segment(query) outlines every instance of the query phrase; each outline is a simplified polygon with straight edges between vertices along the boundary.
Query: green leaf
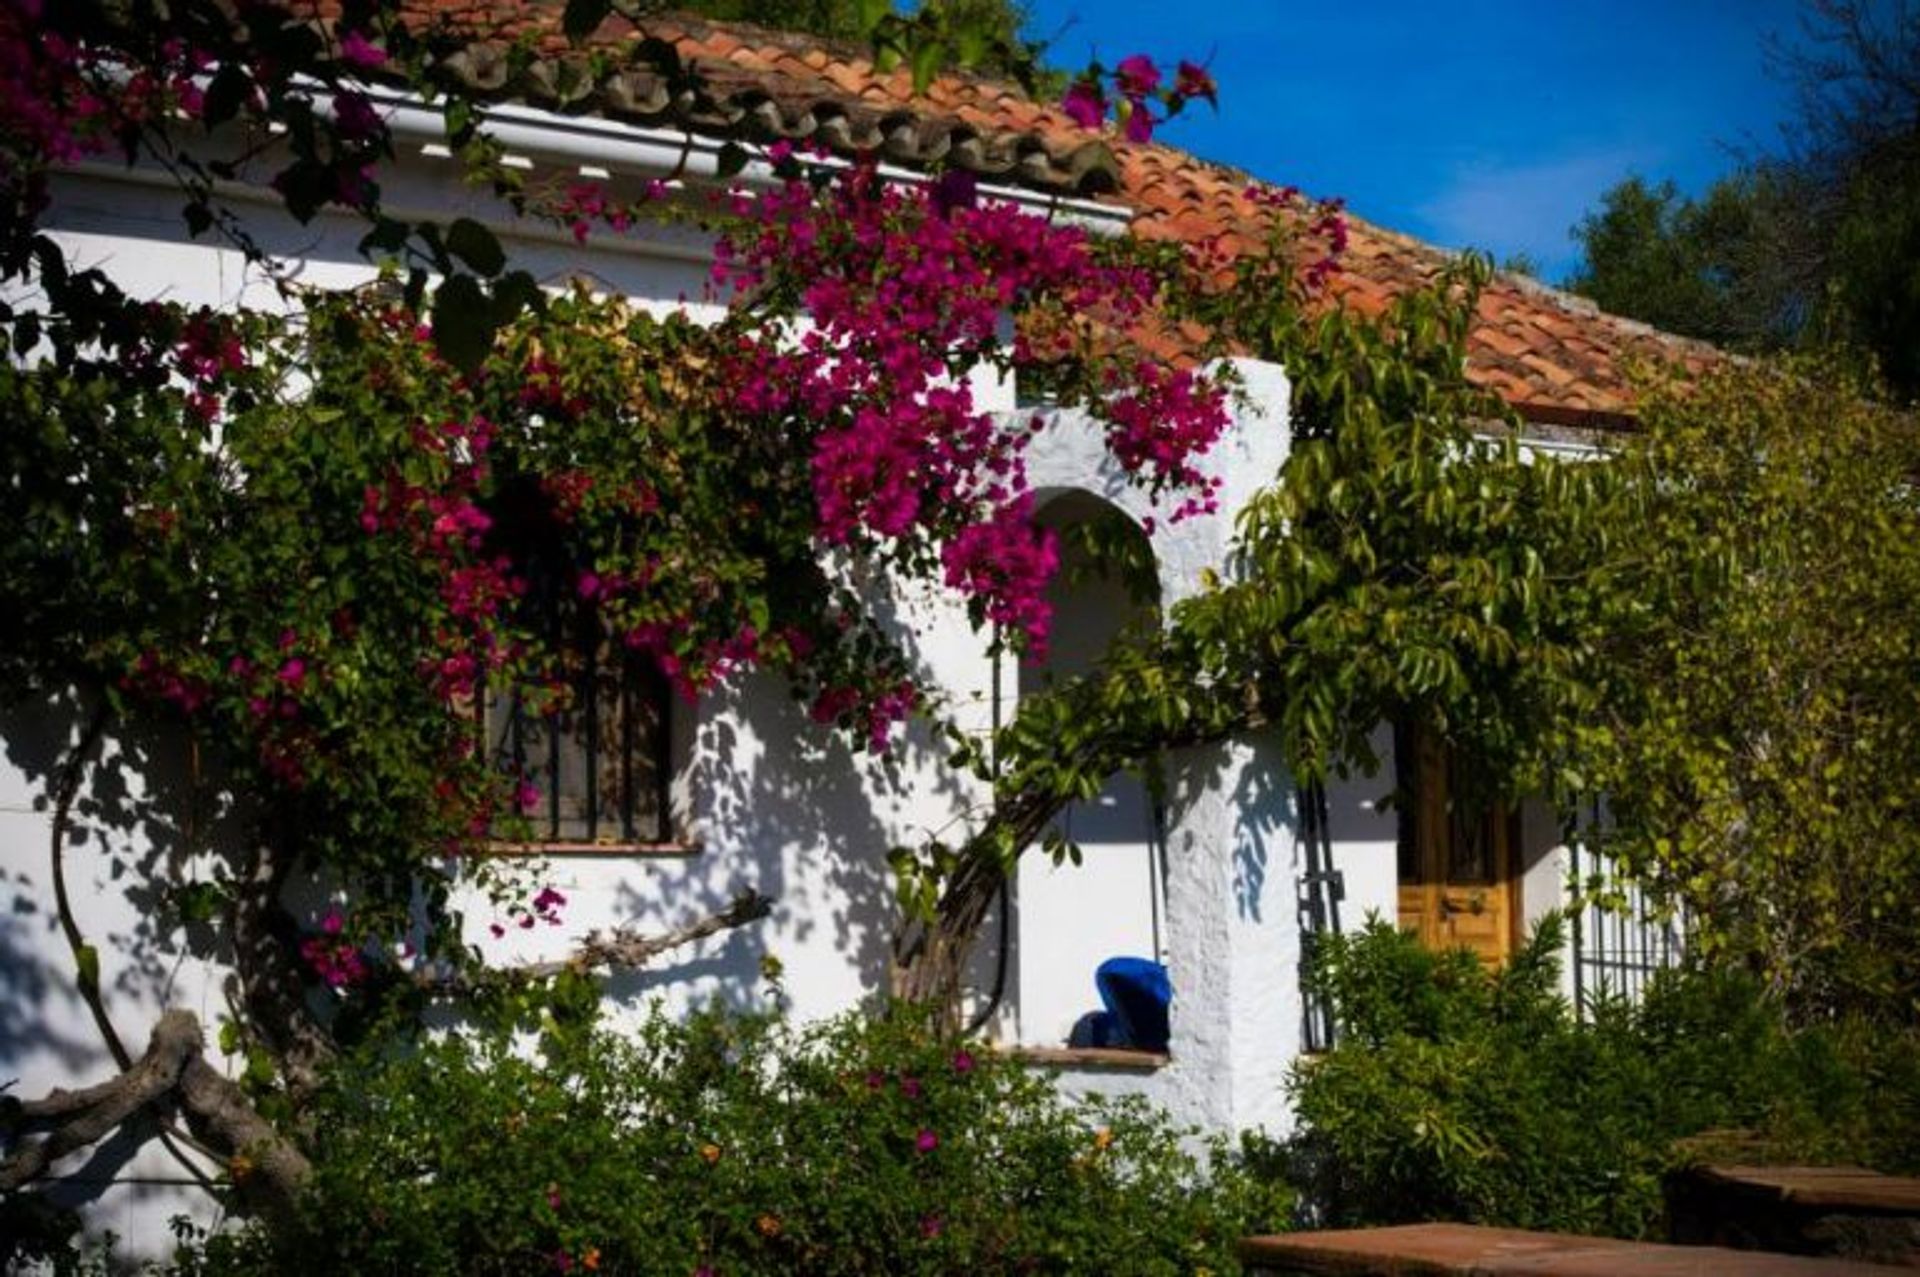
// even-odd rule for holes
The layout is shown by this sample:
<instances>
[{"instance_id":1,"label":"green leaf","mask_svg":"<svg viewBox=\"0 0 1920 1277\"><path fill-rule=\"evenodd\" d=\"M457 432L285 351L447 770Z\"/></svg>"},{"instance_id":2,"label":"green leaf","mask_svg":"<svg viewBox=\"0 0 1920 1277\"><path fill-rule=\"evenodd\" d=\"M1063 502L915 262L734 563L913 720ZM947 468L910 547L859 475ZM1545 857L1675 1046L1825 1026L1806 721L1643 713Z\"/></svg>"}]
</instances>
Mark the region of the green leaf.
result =
<instances>
[{"instance_id":1,"label":"green leaf","mask_svg":"<svg viewBox=\"0 0 1920 1277\"><path fill-rule=\"evenodd\" d=\"M252 90L252 81L244 68L236 63L226 63L215 73L205 92L202 110L202 118L206 126L211 129L234 118Z\"/></svg>"},{"instance_id":2,"label":"green leaf","mask_svg":"<svg viewBox=\"0 0 1920 1277\"><path fill-rule=\"evenodd\" d=\"M944 41L932 38L917 46L913 51L911 66L915 94L924 93L931 85L950 56L950 50Z\"/></svg>"},{"instance_id":3,"label":"green leaf","mask_svg":"<svg viewBox=\"0 0 1920 1277\"><path fill-rule=\"evenodd\" d=\"M479 275L490 278L498 274L505 266L505 253L496 236L482 224L470 218L460 218L453 222L447 231L446 244L450 252L461 259Z\"/></svg>"},{"instance_id":4,"label":"green leaf","mask_svg":"<svg viewBox=\"0 0 1920 1277\"><path fill-rule=\"evenodd\" d=\"M723 180L736 176L743 170L751 157L747 150L734 142L727 142L719 150L716 156L716 175Z\"/></svg>"},{"instance_id":5,"label":"green leaf","mask_svg":"<svg viewBox=\"0 0 1920 1277\"><path fill-rule=\"evenodd\" d=\"M75 952L78 981L81 990L88 995L97 994L99 990L100 970L100 959L98 951L92 944L82 944Z\"/></svg>"},{"instance_id":6,"label":"green leaf","mask_svg":"<svg viewBox=\"0 0 1920 1277\"><path fill-rule=\"evenodd\" d=\"M488 300L474 276L457 275L446 280L435 293L432 315L434 345L438 355L459 371L470 372L477 368L489 352L496 330Z\"/></svg>"},{"instance_id":7,"label":"green leaf","mask_svg":"<svg viewBox=\"0 0 1920 1277\"><path fill-rule=\"evenodd\" d=\"M893 11L891 0L858 0L856 12L860 30L871 35Z\"/></svg>"},{"instance_id":8,"label":"green leaf","mask_svg":"<svg viewBox=\"0 0 1920 1277\"><path fill-rule=\"evenodd\" d=\"M986 56L989 48L989 35L978 20L962 20L952 32L955 45L955 60L960 67L972 69L979 66Z\"/></svg>"},{"instance_id":9,"label":"green leaf","mask_svg":"<svg viewBox=\"0 0 1920 1277\"><path fill-rule=\"evenodd\" d=\"M217 883L207 882L180 883L173 893L175 905L179 912L182 921L190 923L206 923L217 916L226 899L226 893Z\"/></svg>"},{"instance_id":10,"label":"green leaf","mask_svg":"<svg viewBox=\"0 0 1920 1277\"><path fill-rule=\"evenodd\" d=\"M516 270L503 276L494 283L491 310L492 320L496 328L503 328L513 323L524 313L541 313L545 302L545 295L535 278L528 271Z\"/></svg>"},{"instance_id":11,"label":"green leaf","mask_svg":"<svg viewBox=\"0 0 1920 1277\"><path fill-rule=\"evenodd\" d=\"M411 233L410 227L406 223L390 217L383 216L377 219L373 227L361 239L357 250L364 256L370 256L375 253L396 254L403 249Z\"/></svg>"}]
</instances>

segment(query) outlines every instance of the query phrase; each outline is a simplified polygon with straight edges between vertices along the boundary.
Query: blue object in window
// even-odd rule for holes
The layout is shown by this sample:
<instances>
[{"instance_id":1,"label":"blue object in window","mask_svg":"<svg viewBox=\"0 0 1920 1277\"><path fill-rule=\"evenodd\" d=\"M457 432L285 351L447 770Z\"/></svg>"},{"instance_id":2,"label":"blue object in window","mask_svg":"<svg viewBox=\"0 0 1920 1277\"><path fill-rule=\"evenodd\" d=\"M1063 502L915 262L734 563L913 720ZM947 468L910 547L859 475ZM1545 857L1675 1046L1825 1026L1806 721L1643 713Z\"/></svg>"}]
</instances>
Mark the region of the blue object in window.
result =
<instances>
[{"instance_id":1,"label":"blue object in window","mask_svg":"<svg viewBox=\"0 0 1920 1277\"><path fill-rule=\"evenodd\" d=\"M1118 1045L1116 1024L1113 1015L1106 1011L1090 1011L1083 1014L1073 1026L1067 1043L1068 1047L1077 1049L1114 1047Z\"/></svg>"},{"instance_id":2,"label":"blue object in window","mask_svg":"<svg viewBox=\"0 0 1920 1277\"><path fill-rule=\"evenodd\" d=\"M1165 965L1140 957L1115 957L1102 962L1095 972L1095 982L1110 1021L1110 1041L1102 1044L1158 1052L1169 1049L1169 1009L1173 992Z\"/></svg>"}]
</instances>

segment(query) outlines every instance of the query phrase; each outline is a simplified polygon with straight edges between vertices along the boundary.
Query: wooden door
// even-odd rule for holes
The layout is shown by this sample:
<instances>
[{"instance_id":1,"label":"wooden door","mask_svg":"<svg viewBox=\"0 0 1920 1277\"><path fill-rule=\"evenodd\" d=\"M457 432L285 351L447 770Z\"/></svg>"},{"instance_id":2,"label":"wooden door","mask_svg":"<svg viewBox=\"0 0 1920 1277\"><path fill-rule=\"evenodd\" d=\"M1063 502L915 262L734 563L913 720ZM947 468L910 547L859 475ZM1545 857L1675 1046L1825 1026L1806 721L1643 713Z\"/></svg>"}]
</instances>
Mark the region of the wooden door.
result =
<instances>
[{"instance_id":1,"label":"wooden door","mask_svg":"<svg viewBox=\"0 0 1920 1277\"><path fill-rule=\"evenodd\" d=\"M1490 966L1503 961L1513 951L1515 916L1513 819L1503 805L1472 802L1462 763L1427 732L1403 731L1396 752L1402 794L1399 847L1399 926L1436 950L1466 946Z\"/></svg>"}]
</instances>

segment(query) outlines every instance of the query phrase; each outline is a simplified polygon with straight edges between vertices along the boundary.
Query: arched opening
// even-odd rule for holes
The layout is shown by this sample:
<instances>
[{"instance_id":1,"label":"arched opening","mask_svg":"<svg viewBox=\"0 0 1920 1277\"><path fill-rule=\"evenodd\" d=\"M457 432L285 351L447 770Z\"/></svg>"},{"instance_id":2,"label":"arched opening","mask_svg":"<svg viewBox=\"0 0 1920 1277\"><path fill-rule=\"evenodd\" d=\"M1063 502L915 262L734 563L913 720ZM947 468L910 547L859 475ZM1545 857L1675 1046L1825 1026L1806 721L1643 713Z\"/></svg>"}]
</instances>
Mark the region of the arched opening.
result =
<instances>
[{"instance_id":1,"label":"arched opening","mask_svg":"<svg viewBox=\"0 0 1920 1277\"><path fill-rule=\"evenodd\" d=\"M1056 828L1082 851L1082 864L1056 864L1036 850L1022 857L1014 890L1017 1034L1024 1046L1059 1046L1068 1043L1077 1022L1103 1005L1094 973L1114 957L1164 961L1166 945L1163 840L1153 801L1138 777L1114 776L1095 799L1072 805L1061 814ZM1144 530L1113 505L1083 491L1066 491L1044 502L1036 519L1061 535L1061 568L1048 594L1054 610L1050 645L1045 660L1021 663L1018 692L1023 698L1094 670L1119 635L1134 627L1157 624L1159 588L1154 558Z\"/></svg>"}]
</instances>

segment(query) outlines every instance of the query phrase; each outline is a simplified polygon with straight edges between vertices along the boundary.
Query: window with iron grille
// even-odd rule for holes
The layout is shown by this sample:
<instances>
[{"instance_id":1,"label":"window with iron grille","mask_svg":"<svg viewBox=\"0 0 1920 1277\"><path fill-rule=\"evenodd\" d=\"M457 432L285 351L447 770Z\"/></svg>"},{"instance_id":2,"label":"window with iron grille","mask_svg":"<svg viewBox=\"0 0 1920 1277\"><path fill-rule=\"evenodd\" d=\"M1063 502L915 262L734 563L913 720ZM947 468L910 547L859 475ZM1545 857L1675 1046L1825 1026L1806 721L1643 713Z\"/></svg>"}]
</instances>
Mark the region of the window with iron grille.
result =
<instances>
[{"instance_id":1,"label":"window with iron grille","mask_svg":"<svg viewBox=\"0 0 1920 1277\"><path fill-rule=\"evenodd\" d=\"M609 636L598 610L551 578L534 582L524 601L535 623L544 628L550 650L560 654L558 695L544 689L497 688L489 695L485 723L489 753L504 772L526 778L539 792L538 801L524 815L535 841L553 847L597 847L675 842L671 810L673 694L651 654L633 650Z\"/></svg>"}]
</instances>

